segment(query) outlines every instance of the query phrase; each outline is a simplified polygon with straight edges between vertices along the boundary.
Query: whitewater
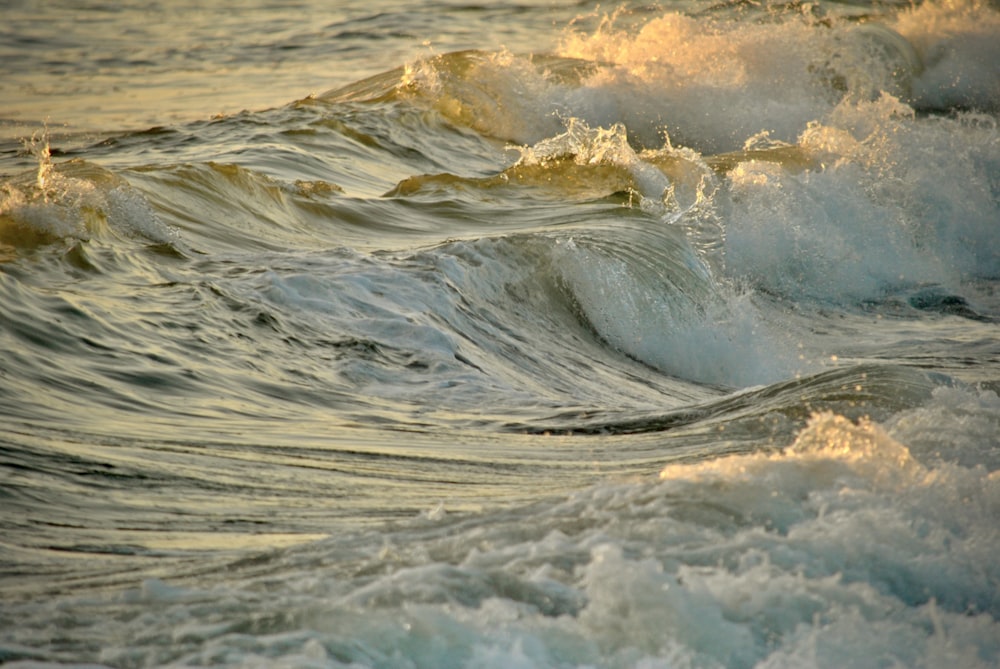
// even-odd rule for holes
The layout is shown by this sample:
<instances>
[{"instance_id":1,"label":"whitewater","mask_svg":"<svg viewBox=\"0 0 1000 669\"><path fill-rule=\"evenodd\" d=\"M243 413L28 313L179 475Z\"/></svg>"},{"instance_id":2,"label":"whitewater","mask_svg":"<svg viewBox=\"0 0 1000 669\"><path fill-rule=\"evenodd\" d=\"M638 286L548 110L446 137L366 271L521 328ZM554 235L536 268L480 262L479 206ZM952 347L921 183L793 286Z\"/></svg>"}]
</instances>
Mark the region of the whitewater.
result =
<instances>
[{"instance_id":1,"label":"whitewater","mask_svg":"<svg viewBox=\"0 0 1000 669\"><path fill-rule=\"evenodd\" d=\"M0 84L0 664L16 669L169 667L462 668L986 668L1000 665L1000 7L978 0L783 3L682 1L597 6L587 2L217 2L46 2L5 3Z\"/></svg>"}]
</instances>

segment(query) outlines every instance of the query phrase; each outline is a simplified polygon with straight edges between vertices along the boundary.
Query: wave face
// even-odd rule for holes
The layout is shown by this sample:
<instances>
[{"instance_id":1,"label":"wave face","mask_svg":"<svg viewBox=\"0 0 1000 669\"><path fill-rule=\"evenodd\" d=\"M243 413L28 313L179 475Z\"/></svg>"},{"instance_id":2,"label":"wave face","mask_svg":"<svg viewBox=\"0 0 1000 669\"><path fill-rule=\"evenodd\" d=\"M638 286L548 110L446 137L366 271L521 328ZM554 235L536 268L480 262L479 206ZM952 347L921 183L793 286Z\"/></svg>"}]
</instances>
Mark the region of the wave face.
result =
<instances>
[{"instance_id":1,"label":"wave face","mask_svg":"<svg viewBox=\"0 0 1000 669\"><path fill-rule=\"evenodd\" d=\"M485 6L302 3L300 18L268 2L198 11L88 6L77 21L10 8L20 106L1 106L0 217L0 662L16 668L89 667L990 667L1000 665L1000 398L1000 75L1000 12L972 0L921 4L626 5L609 12L529 4ZM151 103L93 102L144 75ZM100 24L119 27L90 60L78 51ZM218 107L264 99L253 111L215 113ZM268 85L281 57L291 75Z\"/></svg>"}]
</instances>

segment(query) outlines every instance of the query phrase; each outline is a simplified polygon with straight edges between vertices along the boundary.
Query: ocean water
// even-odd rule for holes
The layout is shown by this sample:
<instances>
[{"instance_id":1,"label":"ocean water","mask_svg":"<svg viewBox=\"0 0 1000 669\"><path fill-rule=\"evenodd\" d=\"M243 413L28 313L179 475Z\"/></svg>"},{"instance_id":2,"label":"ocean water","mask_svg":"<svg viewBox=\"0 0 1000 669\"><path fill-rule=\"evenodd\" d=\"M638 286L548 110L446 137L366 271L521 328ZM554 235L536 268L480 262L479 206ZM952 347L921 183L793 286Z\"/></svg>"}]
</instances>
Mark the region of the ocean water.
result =
<instances>
[{"instance_id":1,"label":"ocean water","mask_svg":"<svg viewBox=\"0 0 1000 669\"><path fill-rule=\"evenodd\" d=\"M1000 666L1000 9L978 0L801 3L684 1L597 6L588 2L421 3L224 0L217 3L20 1L3 2L0 90L0 664L13 667L606 668L975 668Z\"/></svg>"}]
</instances>

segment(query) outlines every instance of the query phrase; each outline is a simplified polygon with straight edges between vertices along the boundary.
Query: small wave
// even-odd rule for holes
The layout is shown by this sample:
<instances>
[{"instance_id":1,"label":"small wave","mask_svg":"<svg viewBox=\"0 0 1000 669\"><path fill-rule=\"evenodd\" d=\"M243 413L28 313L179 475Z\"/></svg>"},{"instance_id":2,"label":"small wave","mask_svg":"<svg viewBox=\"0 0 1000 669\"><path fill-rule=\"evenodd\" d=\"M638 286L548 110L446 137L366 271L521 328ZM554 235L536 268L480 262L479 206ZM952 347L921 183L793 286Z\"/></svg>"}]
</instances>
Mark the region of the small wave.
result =
<instances>
[{"instance_id":1,"label":"small wave","mask_svg":"<svg viewBox=\"0 0 1000 669\"><path fill-rule=\"evenodd\" d=\"M1000 653L997 643L996 550L997 477L982 467L926 458L906 444L903 431L866 420L853 422L833 412L819 412L778 452L737 455L666 466L657 481L604 483L520 507L469 515L448 513L430 503L419 517L374 530L356 529L304 545L273 549L247 559L201 562L194 577L168 582L155 577L96 595L68 595L51 602L12 602L2 613L22 621L4 651L23 668L51 655L26 650L24 643L54 614L102 650L93 658L109 666L130 662L234 666L256 661L298 666L316 663L394 663L399 658L418 668L458 662L478 666L603 666L677 664L712 667L810 666L873 666L885 659L913 668L946 664L977 669L995 665ZM959 405L979 419L997 420L996 398L955 388L914 412ZM112 615L166 607L170 617ZM96 612L108 614L97 629L86 623Z\"/></svg>"},{"instance_id":2,"label":"small wave","mask_svg":"<svg viewBox=\"0 0 1000 669\"><path fill-rule=\"evenodd\" d=\"M0 197L0 244L17 249L32 249L61 240L87 241L92 237L116 236L122 239L139 238L158 244L171 244L177 240L176 235L163 223L143 196L118 175L96 164L77 159L55 164L51 160L47 136L30 144L39 164L36 172L18 175L4 182Z\"/></svg>"}]
</instances>

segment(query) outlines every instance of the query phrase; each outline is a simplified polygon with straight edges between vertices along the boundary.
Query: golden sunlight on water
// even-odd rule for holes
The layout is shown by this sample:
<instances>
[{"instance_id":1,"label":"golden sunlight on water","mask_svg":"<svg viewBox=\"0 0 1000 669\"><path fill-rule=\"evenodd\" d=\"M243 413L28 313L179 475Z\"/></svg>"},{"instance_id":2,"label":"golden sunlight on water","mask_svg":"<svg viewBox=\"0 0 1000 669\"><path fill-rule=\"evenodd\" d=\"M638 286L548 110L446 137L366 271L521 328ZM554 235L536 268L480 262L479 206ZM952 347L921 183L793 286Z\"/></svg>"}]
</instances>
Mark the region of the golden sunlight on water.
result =
<instances>
[{"instance_id":1,"label":"golden sunlight on water","mask_svg":"<svg viewBox=\"0 0 1000 669\"><path fill-rule=\"evenodd\" d=\"M295 78L277 69L270 71L221 72L208 78L202 74L170 73L140 81L110 75L77 82L56 74L14 74L0 81L0 139L28 138L44 124L55 134L63 132L99 132L143 129L152 127L269 108L308 96L314 91L301 73ZM329 79L316 73L312 78L313 88L321 88Z\"/></svg>"},{"instance_id":2,"label":"golden sunlight on water","mask_svg":"<svg viewBox=\"0 0 1000 669\"><path fill-rule=\"evenodd\" d=\"M4 63L4 75L0 79L0 139L23 138L47 124L54 133L131 130L276 107L396 65L420 45L403 43L387 52L385 61L369 56L355 63L349 39L337 39L338 26L356 15L364 16L370 8L349 3L300 3L296 10L277 15L267 3L244 2L237 12L226 6L200 7L181 2L149 7L147 3L125 3L120 7L89 6L53 2L3 8L6 39L0 41L0 58Z\"/></svg>"},{"instance_id":3,"label":"golden sunlight on water","mask_svg":"<svg viewBox=\"0 0 1000 669\"><path fill-rule=\"evenodd\" d=\"M144 537L144 545L153 550L173 550L188 549L212 551L219 550L278 549L324 539L329 535L323 534L283 534L277 533L243 534L211 532L186 532Z\"/></svg>"}]
</instances>

